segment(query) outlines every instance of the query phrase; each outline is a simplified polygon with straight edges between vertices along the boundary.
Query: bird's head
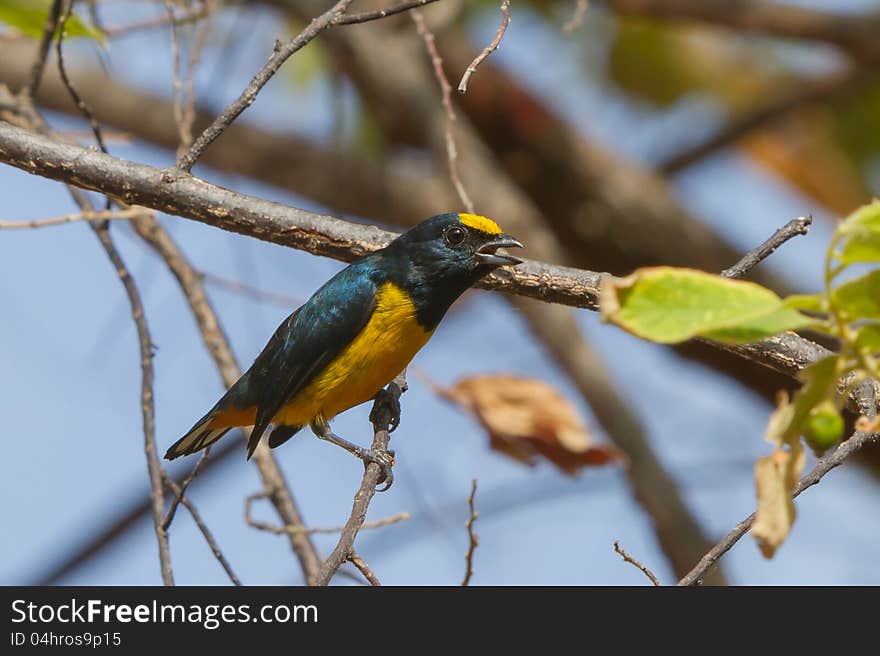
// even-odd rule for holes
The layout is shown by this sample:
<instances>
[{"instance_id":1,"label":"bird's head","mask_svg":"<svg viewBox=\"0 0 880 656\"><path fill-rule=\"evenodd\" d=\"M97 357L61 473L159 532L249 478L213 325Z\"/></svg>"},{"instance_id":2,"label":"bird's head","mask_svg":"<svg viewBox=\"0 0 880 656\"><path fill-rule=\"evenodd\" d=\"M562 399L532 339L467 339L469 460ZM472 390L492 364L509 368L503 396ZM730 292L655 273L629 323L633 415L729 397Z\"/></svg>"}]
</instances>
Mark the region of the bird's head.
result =
<instances>
[{"instance_id":1,"label":"bird's head","mask_svg":"<svg viewBox=\"0 0 880 656\"><path fill-rule=\"evenodd\" d=\"M396 240L397 246L403 248L410 257L410 261L430 276L464 278L473 282L501 266L518 264L523 261L506 253L501 249L522 248L523 244L513 237L504 233L497 223L486 217L470 214L449 213L435 216L415 226Z\"/></svg>"}]
</instances>

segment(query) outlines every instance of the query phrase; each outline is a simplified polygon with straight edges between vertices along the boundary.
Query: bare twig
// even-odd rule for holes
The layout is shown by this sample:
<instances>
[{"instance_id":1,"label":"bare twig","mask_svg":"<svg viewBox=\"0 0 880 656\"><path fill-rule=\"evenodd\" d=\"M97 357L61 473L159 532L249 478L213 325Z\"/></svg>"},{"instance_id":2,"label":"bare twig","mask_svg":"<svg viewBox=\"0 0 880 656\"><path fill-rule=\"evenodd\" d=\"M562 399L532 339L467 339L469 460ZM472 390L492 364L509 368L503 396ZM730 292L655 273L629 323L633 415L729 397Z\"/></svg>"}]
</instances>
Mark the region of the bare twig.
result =
<instances>
[{"instance_id":1,"label":"bare twig","mask_svg":"<svg viewBox=\"0 0 880 656\"><path fill-rule=\"evenodd\" d=\"M91 110L79 93L69 77L63 56L63 43L66 37L66 26L72 12L73 0L66 0L63 13L59 23L59 36L56 44L57 64L60 77L69 94L74 101L78 110L87 120L98 145L102 153L108 154L106 146L100 126ZM109 210L112 202L108 196L106 209Z\"/></svg>"},{"instance_id":2,"label":"bare twig","mask_svg":"<svg viewBox=\"0 0 880 656\"><path fill-rule=\"evenodd\" d=\"M771 255L782 245L794 237L807 234L812 221L812 216L796 218L778 230L768 239L759 246L746 254L741 260L731 267L721 272L721 276L729 278L740 278L762 261Z\"/></svg>"},{"instance_id":3,"label":"bare twig","mask_svg":"<svg viewBox=\"0 0 880 656\"><path fill-rule=\"evenodd\" d=\"M418 33L422 38L432 63L435 76L440 86L442 95L442 102L446 115L445 141L450 178L457 193L466 210L470 213L475 213L474 206L461 181L458 169L458 154L454 134L454 129L456 117L451 98L451 92L452 88L446 76L441 59L437 50L433 33L427 29L423 16L419 10L412 10L411 16L416 25Z\"/></svg>"},{"instance_id":4,"label":"bare twig","mask_svg":"<svg viewBox=\"0 0 880 656\"><path fill-rule=\"evenodd\" d=\"M133 320L136 324L139 342L142 373L141 398L145 449L151 488L152 502L151 506L155 530L157 537L161 570L165 585L173 585L174 581L172 573L167 533L163 526L164 497L162 489L162 477L164 473L159 459L155 441L154 404L153 391L153 347L139 292L121 256L113 243L107 226L92 226L114 267L128 295Z\"/></svg>"},{"instance_id":5,"label":"bare twig","mask_svg":"<svg viewBox=\"0 0 880 656\"><path fill-rule=\"evenodd\" d=\"M259 93L287 59L330 26L336 16L344 13L353 0L338 0L333 7L313 20L303 31L285 44L277 42L273 53L265 65L261 68L238 98L221 113L208 128L203 131L188 150L177 160L176 167L182 171L188 172L203 153L243 111L253 103Z\"/></svg>"},{"instance_id":6,"label":"bare twig","mask_svg":"<svg viewBox=\"0 0 880 656\"><path fill-rule=\"evenodd\" d=\"M370 585L375 587L382 586L378 579L367 564L353 548L349 553L348 562L352 563L363 575L370 584Z\"/></svg>"},{"instance_id":7,"label":"bare twig","mask_svg":"<svg viewBox=\"0 0 880 656\"><path fill-rule=\"evenodd\" d=\"M61 12L63 0L54 0L49 10L40 43L37 56L32 65L30 74L26 85L21 92L32 100L41 82L51 44L58 27L58 23Z\"/></svg>"},{"instance_id":8,"label":"bare twig","mask_svg":"<svg viewBox=\"0 0 880 656\"><path fill-rule=\"evenodd\" d=\"M571 34L576 31L582 26L583 18L589 6L589 0L576 0L576 6L573 14L570 19L563 24L562 30L564 34Z\"/></svg>"},{"instance_id":9,"label":"bare twig","mask_svg":"<svg viewBox=\"0 0 880 656\"><path fill-rule=\"evenodd\" d=\"M205 345L215 362L225 384L228 388L237 381L241 373L216 314L205 293L201 279L174 242L153 216L146 214L132 222L136 232L161 256L179 284L196 320ZM304 524L301 513L277 463L268 449L262 446L254 454L254 459L269 498L285 525L296 526ZM306 581L313 582L322 561L307 534L290 535L291 546L299 561ZM249 430L243 430L244 441L249 438Z\"/></svg>"},{"instance_id":10,"label":"bare twig","mask_svg":"<svg viewBox=\"0 0 880 656\"><path fill-rule=\"evenodd\" d=\"M196 22L213 14L220 8L231 3L204 2L198 6L185 8L181 13L168 12L164 15L128 23L112 26L106 26L101 30L104 35L110 38L116 38L129 35L136 32L160 27L169 26L173 28Z\"/></svg>"},{"instance_id":11,"label":"bare twig","mask_svg":"<svg viewBox=\"0 0 880 656\"><path fill-rule=\"evenodd\" d=\"M167 533L163 526L164 497L162 479L164 472L159 459L155 441L155 413L153 391L153 346L139 291L110 235L107 222L91 226L114 267L128 297L133 320L136 326L139 344L142 374L141 391L141 403L145 451L151 490L151 505L154 527L157 538L161 575L166 586L174 584ZM87 117L100 148L106 155L106 148L101 134L100 127L89 109L77 92L66 72L62 47L66 36L66 26L72 11L72 0L66 0L59 24L59 36L56 46L59 74L80 111ZM83 212L94 212L85 194L74 194ZM44 131L48 131L48 126L40 119ZM110 210L111 200L108 196L106 209Z\"/></svg>"},{"instance_id":12,"label":"bare twig","mask_svg":"<svg viewBox=\"0 0 880 656\"><path fill-rule=\"evenodd\" d=\"M162 525L164 530L168 530L175 516L178 507L187 489L192 482L200 473L209 459L211 451L211 446L208 446L203 452L200 458L191 472L187 475L179 486L173 480L169 478L169 486L173 490L179 490L179 493L175 493L174 498L166 514Z\"/></svg>"},{"instance_id":13,"label":"bare twig","mask_svg":"<svg viewBox=\"0 0 880 656\"><path fill-rule=\"evenodd\" d=\"M502 20L493 39L489 45L482 50L467 68L460 81L458 87L459 93L466 93L469 80L471 76L482 62L498 48L503 37L510 23L510 0L502 0L500 8L502 15Z\"/></svg>"},{"instance_id":14,"label":"bare twig","mask_svg":"<svg viewBox=\"0 0 880 656\"><path fill-rule=\"evenodd\" d=\"M349 15L345 14L338 16L333 22L333 26L349 25L363 23L385 18L389 16L419 8L437 1L438 0L410 0L382 9L363 12Z\"/></svg>"},{"instance_id":15,"label":"bare twig","mask_svg":"<svg viewBox=\"0 0 880 656\"><path fill-rule=\"evenodd\" d=\"M230 279L211 272L199 271L198 274L203 281L209 285L228 290L234 293L250 297L258 301L270 303L287 308L295 307L303 303L303 299L278 292L270 291L259 288L238 280Z\"/></svg>"},{"instance_id":16,"label":"bare twig","mask_svg":"<svg viewBox=\"0 0 880 656\"><path fill-rule=\"evenodd\" d=\"M30 229L54 226L80 221L93 222L102 222L110 220L130 219L145 211L143 208L134 207L120 210L114 210L74 213L58 217L19 222L0 220L0 229Z\"/></svg>"},{"instance_id":17,"label":"bare twig","mask_svg":"<svg viewBox=\"0 0 880 656\"><path fill-rule=\"evenodd\" d=\"M470 514L466 524L466 528L469 540L469 546L465 555L466 565L466 569L464 577L461 584L462 587L467 587L470 583L473 573L473 561L474 553L479 543L478 537L473 530L473 526L479 514L475 511L475 496L477 489L477 479L472 479L472 485L471 492L468 498L468 503Z\"/></svg>"},{"instance_id":18,"label":"bare twig","mask_svg":"<svg viewBox=\"0 0 880 656\"><path fill-rule=\"evenodd\" d=\"M316 585L327 585L340 567L349 557L352 551L355 539L364 522L367 510L374 494L382 471L377 463L368 463L361 484L355 495L352 510L334 550L323 564L316 580ZM373 451L387 451L390 435L388 428L396 423L397 418L392 415L391 403L384 403L377 398L371 413L374 429L374 436L372 447ZM407 387L404 371L385 389L392 401L399 402L400 397Z\"/></svg>"},{"instance_id":19,"label":"bare twig","mask_svg":"<svg viewBox=\"0 0 880 656\"><path fill-rule=\"evenodd\" d=\"M115 499L112 513L107 513L106 523L96 526L83 544L77 545L68 553L56 560L46 563L46 569L34 575L32 579L32 585L46 586L57 585L69 574L93 559L114 544L128 532L138 525L143 517L150 514L152 500L149 492L146 497L125 505L118 499ZM233 455L240 455L240 445L233 442L219 444L212 452L213 456L206 464L202 471L202 477L209 471L217 471L217 465L228 460ZM177 479L178 484L182 483L185 477Z\"/></svg>"},{"instance_id":20,"label":"bare twig","mask_svg":"<svg viewBox=\"0 0 880 656\"><path fill-rule=\"evenodd\" d=\"M855 432L851 437L839 445L830 456L819 461L811 471L800 479L794 489L793 498L797 497L808 488L819 483L827 473L841 464L854 453L871 441L877 439L880 434L874 433ZM710 568L747 533L755 517L753 513L734 527L723 539L704 556L690 572L679 581L678 585L685 586L699 584L702 578Z\"/></svg>"},{"instance_id":21,"label":"bare twig","mask_svg":"<svg viewBox=\"0 0 880 656\"><path fill-rule=\"evenodd\" d=\"M179 157L185 153L192 141L192 133L187 131L188 127L183 116L183 84L181 80L180 45L180 38L175 19L173 0L164 0L164 4L171 31L172 71L172 101L174 120L177 127L180 140L177 153Z\"/></svg>"},{"instance_id":22,"label":"bare twig","mask_svg":"<svg viewBox=\"0 0 880 656\"><path fill-rule=\"evenodd\" d=\"M346 526L325 527L279 526L253 519L252 510L253 503L258 500L267 498L266 492L260 492L248 496L245 500L245 506L244 517L247 524L256 529L278 535L306 534L304 535L341 533ZM360 529L373 529L391 525L410 519L410 513L402 512L383 519L364 522Z\"/></svg>"},{"instance_id":23,"label":"bare twig","mask_svg":"<svg viewBox=\"0 0 880 656\"><path fill-rule=\"evenodd\" d=\"M163 481L175 497L181 503L186 507L206 541L213 554L220 564L234 585L238 586L243 585L232 569L228 561L220 549L213 535L202 519L200 514L195 506L184 494L184 490L178 484L163 471Z\"/></svg>"},{"instance_id":24,"label":"bare twig","mask_svg":"<svg viewBox=\"0 0 880 656\"><path fill-rule=\"evenodd\" d=\"M613 544L615 550L623 559L625 561L633 565L644 573L650 580L654 586L661 586L660 582L654 574L644 565L629 554L619 545L619 541L615 540Z\"/></svg>"}]
</instances>

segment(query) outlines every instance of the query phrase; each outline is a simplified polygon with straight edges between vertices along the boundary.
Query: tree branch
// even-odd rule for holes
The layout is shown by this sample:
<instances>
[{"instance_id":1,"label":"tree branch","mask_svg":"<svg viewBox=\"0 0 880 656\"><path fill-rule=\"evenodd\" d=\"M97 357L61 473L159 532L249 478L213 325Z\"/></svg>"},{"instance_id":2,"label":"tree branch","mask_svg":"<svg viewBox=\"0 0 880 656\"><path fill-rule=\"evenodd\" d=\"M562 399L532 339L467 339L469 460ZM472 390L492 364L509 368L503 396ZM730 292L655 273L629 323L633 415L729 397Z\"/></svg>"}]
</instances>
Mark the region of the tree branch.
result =
<instances>
[{"instance_id":1,"label":"tree branch","mask_svg":"<svg viewBox=\"0 0 880 656\"><path fill-rule=\"evenodd\" d=\"M777 250L782 245L789 240L799 235L806 235L812 222L812 216L807 217L800 217L791 221L777 231L761 245L749 252L738 262L733 266L721 272L721 276L729 278L740 278Z\"/></svg>"},{"instance_id":2,"label":"tree branch","mask_svg":"<svg viewBox=\"0 0 880 656\"><path fill-rule=\"evenodd\" d=\"M361 485L355 495L351 514L343 529L336 547L321 567L320 572L315 581L315 585L326 586L338 570L351 556L355 539L364 522L368 507L374 495L383 468L372 462L366 465ZM373 451L387 451L390 438L389 426L394 425L393 417L390 407L399 402L400 396L407 388L404 371L385 389L392 403L384 402L378 398L374 403L371 419L375 430L372 445Z\"/></svg>"},{"instance_id":3,"label":"tree branch","mask_svg":"<svg viewBox=\"0 0 880 656\"><path fill-rule=\"evenodd\" d=\"M854 453L870 441L877 439L880 434L874 433L855 432L851 437L839 445L830 457L820 460L811 471L799 480L794 490L793 497L794 499L807 489L820 482L827 473L841 464ZM724 538L703 557L691 571L677 583L681 586L697 585L718 560L737 543L750 528L755 517L754 512L734 527Z\"/></svg>"},{"instance_id":4,"label":"tree branch","mask_svg":"<svg viewBox=\"0 0 880 656\"><path fill-rule=\"evenodd\" d=\"M622 557L624 561L630 563L644 573L655 586L661 586L659 579L644 565L629 554L619 545L619 541L615 540L613 544L614 550Z\"/></svg>"},{"instance_id":5,"label":"tree branch","mask_svg":"<svg viewBox=\"0 0 880 656\"><path fill-rule=\"evenodd\" d=\"M468 83L470 78L480 64L494 52L498 48L503 37L510 23L510 0L501 0L501 4L502 20L491 43L486 47L474 58L465 71L458 85L458 91L463 94L467 92Z\"/></svg>"},{"instance_id":6,"label":"tree branch","mask_svg":"<svg viewBox=\"0 0 880 656\"><path fill-rule=\"evenodd\" d=\"M462 587L468 587L473 574L473 561L474 553L479 543L478 537L473 530L473 526L478 516L475 507L475 496L477 489L477 479L472 479L472 485L471 492L468 498L469 517L465 525L468 535L469 545L465 555L466 565L465 574L461 584Z\"/></svg>"},{"instance_id":7,"label":"tree branch","mask_svg":"<svg viewBox=\"0 0 880 656\"><path fill-rule=\"evenodd\" d=\"M230 387L237 381L241 373L216 314L205 293L201 279L168 234L152 215L144 215L133 222L133 226L141 238L162 257L169 269L176 278L196 320L205 345L213 359L226 386ZM258 469L269 498L285 525L294 526L305 526L292 493L274 457L265 445L261 445L254 453L254 461ZM307 533L290 534L291 546L299 561L306 581L311 582L317 574L321 560ZM243 432L245 443L248 439L250 431L246 428Z\"/></svg>"},{"instance_id":8,"label":"tree branch","mask_svg":"<svg viewBox=\"0 0 880 656\"><path fill-rule=\"evenodd\" d=\"M387 244L397 234L374 227L357 224L233 192L188 175L166 177L161 170L47 138L0 121L0 161L31 173L111 195L131 205L140 205L267 241L350 262ZM514 269L498 271L479 283L479 287L579 308L597 311L601 273L529 260ZM766 366L794 379L800 370L831 353L823 347L790 332L752 344L730 345L706 341L714 347Z\"/></svg>"},{"instance_id":9,"label":"tree branch","mask_svg":"<svg viewBox=\"0 0 880 656\"><path fill-rule=\"evenodd\" d=\"M58 22L61 14L62 4L64 0L54 0L49 10L41 39L39 44L37 57L33 61L28 81L22 92L26 97L32 99L35 95L42 79L43 73L45 69L49 51L54 37L58 27Z\"/></svg>"},{"instance_id":10,"label":"tree branch","mask_svg":"<svg viewBox=\"0 0 880 656\"><path fill-rule=\"evenodd\" d=\"M176 167L187 173L213 141L221 135L244 110L252 104L261 90L288 58L307 44L331 25L335 17L345 12L353 0L338 0L331 9L312 20L304 30L285 44L277 43L273 53L265 65L261 68L238 98L225 109L206 130L199 135L187 152L178 159Z\"/></svg>"}]
</instances>

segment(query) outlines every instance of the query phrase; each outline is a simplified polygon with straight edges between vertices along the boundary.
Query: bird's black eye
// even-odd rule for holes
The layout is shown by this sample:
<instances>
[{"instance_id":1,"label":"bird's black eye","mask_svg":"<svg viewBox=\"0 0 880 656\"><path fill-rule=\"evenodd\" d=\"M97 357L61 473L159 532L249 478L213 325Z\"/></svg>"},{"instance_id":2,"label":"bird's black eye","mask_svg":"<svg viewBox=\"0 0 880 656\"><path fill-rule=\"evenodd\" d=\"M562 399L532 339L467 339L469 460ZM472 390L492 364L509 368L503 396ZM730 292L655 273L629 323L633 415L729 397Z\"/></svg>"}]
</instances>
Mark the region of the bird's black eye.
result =
<instances>
[{"instance_id":1,"label":"bird's black eye","mask_svg":"<svg viewBox=\"0 0 880 656\"><path fill-rule=\"evenodd\" d=\"M447 244L454 246L462 243L467 235L466 229L460 226L452 226L445 231L444 238Z\"/></svg>"}]
</instances>

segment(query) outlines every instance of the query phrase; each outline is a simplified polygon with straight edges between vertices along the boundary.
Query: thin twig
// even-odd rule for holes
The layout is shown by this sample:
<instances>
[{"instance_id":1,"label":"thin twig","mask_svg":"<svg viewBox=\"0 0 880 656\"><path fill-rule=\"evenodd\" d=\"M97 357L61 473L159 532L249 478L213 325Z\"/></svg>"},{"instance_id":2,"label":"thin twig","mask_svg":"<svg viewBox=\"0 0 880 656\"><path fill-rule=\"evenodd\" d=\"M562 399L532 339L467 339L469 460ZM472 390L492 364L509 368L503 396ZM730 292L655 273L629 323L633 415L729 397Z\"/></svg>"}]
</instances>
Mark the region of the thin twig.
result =
<instances>
[{"instance_id":1,"label":"thin twig","mask_svg":"<svg viewBox=\"0 0 880 656\"><path fill-rule=\"evenodd\" d=\"M104 35L110 38L118 38L140 31L167 26L177 27L196 22L215 13L224 4L213 2L204 2L200 6L187 8L179 14L172 13L129 23L106 27L101 30ZM231 4L227 1L226 5Z\"/></svg>"},{"instance_id":2,"label":"thin twig","mask_svg":"<svg viewBox=\"0 0 880 656\"><path fill-rule=\"evenodd\" d=\"M279 526L260 521L253 518L252 507L255 501L267 498L265 491L249 495L245 500L245 506L244 517L247 524L256 529L278 535L286 535L303 534L307 535L320 534L331 534L340 533L345 530L345 526L327 527ZM389 517L378 520L364 522L360 529L370 529L379 528L395 524L410 519L410 514L406 512L401 512Z\"/></svg>"},{"instance_id":3,"label":"thin twig","mask_svg":"<svg viewBox=\"0 0 880 656\"><path fill-rule=\"evenodd\" d=\"M304 299L281 293L262 289L241 281L227 278L211 272L199 271L198 275L206 284L227 290L234 293L250 297L258 301L270 303L286 308L296 307L302 304Z\"/></svg>"},{"instance_id":4,"label":"thin twig","mask_svg":"<svg viewBox=\"0 0 880 656\"><path fill-rule=\"evenodd\" d=\"M213 554L220 564L234 585L241 586L241 582L232 569L231 566L219 547L212 533L202 519L200 514L194 504L185 496L184 491L180 486L163 471L163 481L175 497L187 508L195 523L201 532Z\"/></svg>"},{"instance_id":5,"label":"thin twig","mask_svg":"<svg viewBox=\"0 0 880 656\"><path fill-rule=\"evenodd\" d=\"M139 291L110 235L108 223L90 224L117 272L128 297L133 320L137 328L142 372L141 393L141 403L145 451L152 498L151 508L158 547L161 574L165 585L174 585L167 531L163 528L164 497L162 479L164 472L159 459L155 441L155 414L153 390L153 346ZM62 47L66 36L66 26L72 11L72 0L66 1L59 25L59 35L56 47L59 72L65 86L81 112L87 117L100 148L106 155L106 149L98 123L73 85L66 72ZM86 196L82 195L80 202L83 212L94 211ZM106 209L110 210L111 200L108 196Z\"/></svg>"},{"instance_id":6,"label":"thin twig","mask_svg":"<svg viewBox=\"0 0 880 656\"><path fill-rule=\"evenodd\" d=\"M54 226L80 221L93 222L101 222L112 220L130 219L145 211L144 208L132 207L125 209L74 213L58 217L19 222L0 220L0 229L30 229Z\"/></svg>"},{"instance_id":7,"label":"thin twig","mask_svg":"<svg viewBox=\"0 0 880 656\"><path fill-rule=\"evenodd\" d=\"M645 574L655 586L661 586L661 584L657 577L644 565L629 554L619 545L619 541L616 540L613 545L615 550L623 559L625 561L635 566Z\"/></svg>"},{"instance_id":8,"label":"thin twig","mask_svg":"<svg viewBox=\"0 0 880 656\"><path fill-rule=\"evenodd\" d=\"M51 44L58 27L58 23L61 12L63 0L54 0L49 10L40 43L37 56L33 63L27 84L22 91L29 99L33 99L41 82Z\"/></svg>"},{"instance_id":9,"label":"thin twig","mask_svg":"<svg viewBox=\"0 0 880 656\"><path fill-rule=\"evenodd\" d=\"M378 587L382 585L371 569L358 553L352 548L347 561L352 563L363 575L370 584L371 586Z\"/></svg>"},{"instance_id":10,"label":"thin twig","mask_svg":"<svg viewBox=\"0 0 880 656\"><path fill-rule=\"evenodd\" d=\"M200 277L173 240L152 215L146 214L134 220L132 225L138 234L164 261L178 282L196 321L204 343L213 359L225 385L230 388L241 376L241 371L233 355L227 338L219 322L216 312L207 297ZM269 491L269 498L285 525L294 526L305 524L292 492L271 452L265 447L258 447L253 459L258 469L265 489ZM310 583L314 581L321 564L321 559L309 536L304 534L290 535L291 546L301 566L305 580ZM246 442L249 437L249 430L245 428L242 433Z\"/></svg>"},{"instance_id":11,"label":"thin twig","mask_svg":"<svg viewBox=\"0 0 880 656\"><path fill-rule=\"evenodd\" d=\"M731 267L722 271L720 275L727 278L740 278L762 261L771 255L782 245L791 239L799 235L807 235L812 221L812 216L807 216L794 219L778 230L774 234L758 247L748 252L741 260Z\"/></svg>"},{"instance_id":12,"label":"thin twig","mask_svg":"<svg viewBox=\"0 0 880 656\"><path fill-rule=\"evenodd\" d=\"M355 495L351 512L334 550L323 564L316 580L317 585L326 586L340 567L349 557L352 551L355 539L361 527L364 523L367 510L376 490L382 470L377 463L368 463L360 486ZM394 403L383 403L381 399L377 399L371 413L374 429L374 437L371 448L375 451L387 451L390 435L389 426L395 425L399 418L394 416L391 407ZM402 393L408 388L404 371L385 389L391 401L398 402Z\"/></svg>"},{"instance_id":13,"label":"thin twig","mask_svg":"<svg viewBox=\"0 0 880 656\"><path fill-rule=\"evenodd\" d=\"M434 35L426 26L423 15L417 10L413 10L410 14L417 28L417 32L422 38L432 63L435 76L440 86L442 95L442 102L446 115L445 141L450 178L457 193L464 206L469 213L475 213L474 206L461 181L458 169L458 154L454 134L454 129L456 117L452 102L451 95L452 88L445 74L442 60L436 47Z\"/></svg>"},{"instance_id":14,"label":"thin twig","mask_svg":"<svg viewBox=\"0 0 880 656\"><path fill-rule=\"evenodd\" d=\"M794 489L793 498L797 497L808 488L819 483L827 473L841 464L854 453L866 444L878 438L880 434L874 433L855 432L852 436L837 447L830 457L820 460L811 471L800 479ZM748 532L755 517L754 512L734 527L723 539L704 556L690 572L679 581L677 585L686 586L698 584L707 571Z\"/></svg>"},{"instance_id":15,"label":"thin twig","mask_svg":"<svg viewBox=\"0 0 880 656\"><path fill-rule=\"evenodd\" d=\"M259 93L287 59L330 26L335 17L345 12L353 0L339 0L330 9L311 21L309 25L295 37L283 45L277 41L273 52L266 64L261 68L237 99L233 102L216 118L212 124L201 133L186 153L179 157L176 166L179 170L188 172L211 143L222 134L243 111L253 103Z\"/></svg>"},{"instance_id":16,"label":"thin twig","mask_svg":"<svg viewBox=\"0 0 880 656\"><path fill-rule=\"evenodd\" d=\"M189 486L202 470L209 459L211 451L211 446L208 446L203 452L200 458L191 472L187 475L179 486L172 480L173 485L172 489L179 489L179 494L175 494L174 498L166 514L162 525L164 530L168 531L184 494Z\"/></svg>"},{"instance_id":17,"label":"thin twig","mask_svg":"<svg viewBox=\"0 0 880 656\"><path fill-rule=\"evenodd\" d=\"M458 87L459 93L466 93L469 80L471 76L482 62L498 48L503 37L510 23L510 0L502 0L500 8L502 15L502 20L492 41L482 52L478 54L467 68L460 81Z\"/></svg>"},{"instance_id":18,"label":"thin twig","mask_svg":"<svg viewBox=\"0 0 880 656\"><path fill-rule=\"evenodd\" d=\"M171 33L172 67L172 102L174 121L178 129L179 141L177 154L179 156L186 152L192 140L192 134L186 134L186 125L183 118L183 109L180 55L180 37L174 17L174 5L172 0L163 0L170 27Z\"/></svg>"},{"instance_id":19,"label":"thin twig","mask_svg":"<svg viewBox=\"0 0 880 656\"><path fill-rule=\"evenodd\" d=\"M466 523L466 527L469 540L469 546L465 555L466 563L466 571L461 586L465 587L469 586L473 573L473 561L474 553L479 543L478 537L473 530L473 526L479 514L475 511L475 496L477 489L477 479L472 479L472 485L471 492L468 498L468 503L470 514Z\"/></svg>"},{"instance_id":20,"label":"thin twig","mask_svg":"<svg viewBox=\"0 0 880 656\"><path fill-rule=\"evenodd\" d=\"M87 120L98 145L102 153L108 153L101 129L92 111L78 92L68 74L62 52L63 43L66 37L66 26L72 12L73 0L66 0L63 13L60 20L59 29L59 35L56 45L57 63L59 74L63 83L74 102L78 110ZM111 200L108 196L106 209L110 210Z\"/></svg>"},{"instance_id":21,"label":"thin twig","mask_svg":"<svg viewBox=\"0 0 880 656\"><path fill-rule=\"evenodd\" d=\"M342 15L333 21L333 26L340 26L345 25L358 24L381 19L400 13L419 8L437 1L438 0L409 0L384 9L369 11L348 15Z\"/></svg>"},{"instance_id":22,"label":"thin twig","mask_svg":"<svg viewBox=\"0 0 880 656\"><path fill-rule=\"evenodd\" d=\"M582 26L583 18L589 6L589 0L577 0L574 12L570 19L564 23L562 30L564 34L569 35L578 30Z\"/></svg>"}]
</instances>

